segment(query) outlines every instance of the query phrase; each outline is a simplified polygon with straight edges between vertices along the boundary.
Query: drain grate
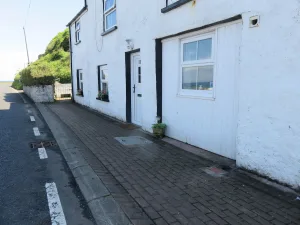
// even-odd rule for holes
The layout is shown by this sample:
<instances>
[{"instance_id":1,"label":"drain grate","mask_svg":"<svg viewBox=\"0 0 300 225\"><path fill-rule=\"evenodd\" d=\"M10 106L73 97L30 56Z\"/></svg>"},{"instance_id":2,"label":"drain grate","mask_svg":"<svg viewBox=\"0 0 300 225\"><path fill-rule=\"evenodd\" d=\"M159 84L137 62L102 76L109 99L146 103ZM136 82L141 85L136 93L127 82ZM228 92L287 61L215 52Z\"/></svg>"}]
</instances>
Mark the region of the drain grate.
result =
<instances>
[{"instance_id":1,"label":"drain grate","mask_svg":"<svg viewBox=\"0 0 300 225\"><path fill-rule=\"evenodd\" d=\"M30 147L33 149L41 148L43 147L47 147L56 146L57 145L56 141L41 141L39 142L34 142L30 143Z\"/></svg>"},{"instance_id":2,"label":"drain grate","mask_svg":"<svg viewBox=\"0 0 300 225\"><path fill-rule=\"evenodd\" d=\"M127 137L115 137L115 139L123 145L128 146L143 145L147 144L151 144L154 143L150 141L143 137L137 136L131 136Z\"/></svg>"}]
</instances>

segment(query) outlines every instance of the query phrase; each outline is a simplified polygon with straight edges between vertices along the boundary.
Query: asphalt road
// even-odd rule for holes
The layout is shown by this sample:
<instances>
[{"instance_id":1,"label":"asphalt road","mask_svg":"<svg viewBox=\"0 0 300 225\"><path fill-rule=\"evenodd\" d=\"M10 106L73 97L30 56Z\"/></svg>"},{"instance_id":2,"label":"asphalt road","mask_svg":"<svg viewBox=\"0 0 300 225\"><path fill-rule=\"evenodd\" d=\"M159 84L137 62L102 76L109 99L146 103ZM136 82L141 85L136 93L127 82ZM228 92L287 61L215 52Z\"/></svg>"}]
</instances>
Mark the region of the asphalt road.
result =
<instances>
[{"instance_id":1,"label":"asphalt road","mask_svg":"<svg viewBox=\"0 0 300 225\"><path fill-rule=\"evenodd\" d=\"M28 98L24 96L26 102L25 104L20 94L10 87L8 83L0 83L0 225L44 225L49 224L90 225L95 223L79 189L64 159L58 146L45 147L47 158L40 160L39 150L35 148L31 148L30 143L48 140L53 141L54 139L47 125L33 103ZM32 128L37 127L40 135L36 137ZM34 117L35 121L30 121L30 116Z\"/></svg>"}]
</instances>

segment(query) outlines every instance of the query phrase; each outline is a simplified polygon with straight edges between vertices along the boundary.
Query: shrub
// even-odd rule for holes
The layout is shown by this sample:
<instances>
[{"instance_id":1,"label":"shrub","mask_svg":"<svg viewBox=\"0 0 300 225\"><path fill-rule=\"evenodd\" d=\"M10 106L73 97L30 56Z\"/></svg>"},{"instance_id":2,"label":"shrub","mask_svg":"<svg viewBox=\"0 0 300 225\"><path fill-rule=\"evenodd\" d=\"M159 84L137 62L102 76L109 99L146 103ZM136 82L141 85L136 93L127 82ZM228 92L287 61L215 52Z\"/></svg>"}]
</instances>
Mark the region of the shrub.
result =
<instances>
[{"instance_id":1,"label":"shrub","mask_svg":"<svg viewBox=\"0 0 300 225\"><path fill-rule=\"evenodd\" d=\"M20 74L17 74L14 79L13 84L12 82L12 87L17 90L21 90L23 89L23 85L21 81L21 77Z\"/></svg>"},{"instance_id":2,"label":"shrub","mask_svg":"<svg viewBox=\"0 0 300 225\"><path fill-rule=\"evenodd\" d=\"M49 85L54 84L55 80L59 81L61 83L71 83L70 63L69 42L69 33L67 28L65 31L61 32L55 37L51 41L48 45L46 49L45 53L40 55L38 60L30 64L31 65L24 69L18 74L16 76L15 81L16 79L15 85L20 85L21 82L24 86L43 85Z\"/></svg>"}]
</instances>

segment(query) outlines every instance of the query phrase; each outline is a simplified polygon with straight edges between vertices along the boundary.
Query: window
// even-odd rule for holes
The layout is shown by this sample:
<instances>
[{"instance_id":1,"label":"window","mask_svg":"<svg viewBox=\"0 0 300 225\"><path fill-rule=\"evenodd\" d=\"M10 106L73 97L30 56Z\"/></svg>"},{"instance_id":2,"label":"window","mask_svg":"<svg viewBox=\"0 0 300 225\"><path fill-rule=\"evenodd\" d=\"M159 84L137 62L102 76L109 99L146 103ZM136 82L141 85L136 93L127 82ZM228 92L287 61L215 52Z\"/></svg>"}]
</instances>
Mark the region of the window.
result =
<instances>
[{"instance_id":1,"label":"window","mask_svg":"<svg viewBox=\"0 0 300 225\"><path fill-rule=\"evenodd\" d=\"M80 38L80 21L77 21L75 24L75 37L76 43L79 43L81 41Z\"/></svg>"},{"instance_id":2,"label":"window","mask_svg":"<svg viewBox=\"0 0 300 225\"><path fill-rule=\"evenodd\" d=\"M80 69L78 69L77 72L77 95L82 95L83 97L83 71Z\"/></svg>"},{"instance_id":3,"label":"window","mask_svg":"<svg viewBox=\"0 0 300 225\"><path fill-rule=\"evenodd\" d=\"M167 6L179 1L180 0L167 0Z\"/></svg>"},{"instance_id":4,"label":"window","mask_svg":"<svg viewBox=\"0 0 300 225\"><path fill-rule=\"evenodd\" d=\"M186 95L200 96L207 97L213 97L214 79L214 70L215 66L214 57L214 34L206 34L198 37L182 40L181 46L182 50L181 61L181 86L180 90L181 94Z\"/></svg>"},{"instance_id":5,"label":"window","mask_svg":"<svg viewBox=\"0 0 300 225\"><path fill-rule=\"evenodd\" d=\"M165 13L175 9L181 6L186 4L187 3L193 1L191 0L166 0L166 7L162 8L161 11L163 13Z\"/></svg>"},{"instance_id":6,"label":"window","mask_svg":"<svg viewBox=\"0 0 300 225\"><path fill-rule=\"evenodd\" d=\"M104 101L109 102L109 97L108 80L108 73L107 66L98 66L98 95L97 99L100 100Z\"/></svg>"},{"instance_id":7,"label":"window","mask_svg":"<svg viewBox=\"0 0 300 225\"><path fill-rule=\"evenodd\" d=\"M104 0L104 11L105 27L105 31L106 31L116 26L116 0Z\"/></svg>"}]
</instances>

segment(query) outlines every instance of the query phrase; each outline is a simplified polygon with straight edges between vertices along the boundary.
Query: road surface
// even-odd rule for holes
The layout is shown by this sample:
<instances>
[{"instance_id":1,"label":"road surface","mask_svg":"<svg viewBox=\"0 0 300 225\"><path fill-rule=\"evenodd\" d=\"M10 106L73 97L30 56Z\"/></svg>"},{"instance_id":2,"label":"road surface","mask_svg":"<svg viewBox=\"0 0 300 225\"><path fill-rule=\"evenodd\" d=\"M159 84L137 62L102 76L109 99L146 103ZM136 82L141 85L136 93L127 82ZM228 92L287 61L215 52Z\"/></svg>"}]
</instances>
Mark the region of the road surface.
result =
<instances>
[{"instance_id":1,"label":"road surface","mask_svg":"<svg viewBox=\"0 0 300 225\"><path fill-rule=\"evenodd\" d=\"M11 225L37 225L56 224L63 225L67 224L74 225L93 225L94 221L85 201L76 184L58 146L47 146L47 143L33 148L29 143L40 143L43 141L55 141L47 125L33 103L24 95L23 96L10 87L10 83L0 83L0 224Z\"/></svg>"}]
</instances>

